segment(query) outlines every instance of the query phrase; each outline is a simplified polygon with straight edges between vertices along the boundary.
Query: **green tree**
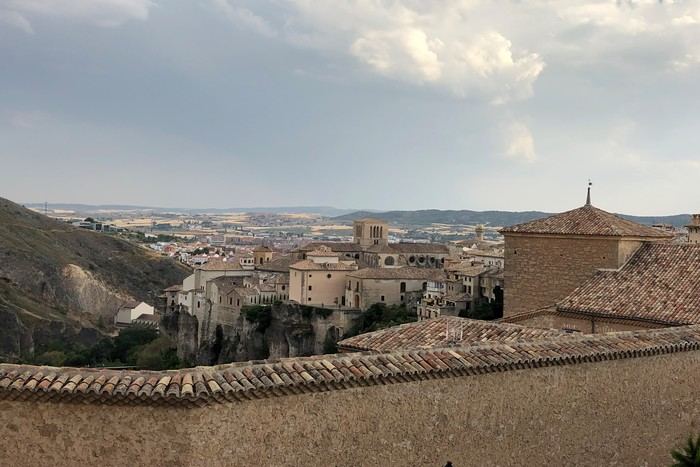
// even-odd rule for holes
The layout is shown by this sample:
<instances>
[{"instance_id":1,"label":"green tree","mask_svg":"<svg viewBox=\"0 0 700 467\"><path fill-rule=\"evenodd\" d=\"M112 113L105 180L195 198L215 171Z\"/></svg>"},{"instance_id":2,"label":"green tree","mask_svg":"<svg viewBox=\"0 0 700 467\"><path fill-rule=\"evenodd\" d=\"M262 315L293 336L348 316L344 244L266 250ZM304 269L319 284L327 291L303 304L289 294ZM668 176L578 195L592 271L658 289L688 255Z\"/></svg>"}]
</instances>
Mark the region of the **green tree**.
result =
<instances>
[{"instance_id":1,"label":"green tree","mask_svg":"<svg viewBox=\"0 0 700 467\"><path fill-rule=\"evenodd\" d=\"M687 439L686 444L682 447L673 450L671 454L674 462L671 467L700 467L700 435L695 439L691 436Z\"/></svg>"}]
</instances>

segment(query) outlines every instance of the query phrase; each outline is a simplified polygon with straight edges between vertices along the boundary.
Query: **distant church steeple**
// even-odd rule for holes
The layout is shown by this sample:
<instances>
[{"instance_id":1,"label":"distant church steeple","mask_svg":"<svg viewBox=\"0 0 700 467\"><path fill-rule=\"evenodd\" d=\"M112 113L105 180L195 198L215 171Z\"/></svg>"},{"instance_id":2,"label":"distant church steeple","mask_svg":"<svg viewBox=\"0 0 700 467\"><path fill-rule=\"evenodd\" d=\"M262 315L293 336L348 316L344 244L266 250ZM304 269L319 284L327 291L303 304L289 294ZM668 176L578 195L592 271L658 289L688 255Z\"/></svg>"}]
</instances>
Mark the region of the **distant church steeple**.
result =
<instances>
[{"instance_id":1,"label":"distant church steeple","mask_svg":"<svg viewBox=\"0 0 700 467\"><path fill-rule=\"evenodd\" d=\"M588 184L587 195L586 204L584 205L589 206L591 206L592 205L591 200L591 189L592 183L590 179L589 178Z\"/></svg>"}]
</instances>

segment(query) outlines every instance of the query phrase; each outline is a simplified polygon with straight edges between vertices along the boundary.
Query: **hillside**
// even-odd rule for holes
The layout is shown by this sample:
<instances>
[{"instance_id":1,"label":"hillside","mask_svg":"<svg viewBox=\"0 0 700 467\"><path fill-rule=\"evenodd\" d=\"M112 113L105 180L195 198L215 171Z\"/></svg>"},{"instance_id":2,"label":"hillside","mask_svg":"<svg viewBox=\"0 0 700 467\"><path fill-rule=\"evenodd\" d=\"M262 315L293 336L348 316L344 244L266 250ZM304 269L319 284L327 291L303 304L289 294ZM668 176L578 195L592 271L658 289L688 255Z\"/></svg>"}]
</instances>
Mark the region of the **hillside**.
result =
<instances>
[{"instance_id":1,"label":"hillside","mask_svg":"<svg viewBox=\"0 0 700 467\"><path fill-rule=\"evenodd\" d=\"M347 222L365 217L379 218L395 224L416 226L434 224L461 224L465 225L484 224L495 226L506 226L525 222L549 216L550 213L535 211L518 212L502 211L441 210L417 210L415 211L396 211L380 212L358 211L350 214L334 217L335 221ZM619 214L623 217L636 222L649 225L660 223L673 225L677 227L682 227L688 224L691 216L686 214L666 216L635 216Z\"/></svg>"},{"instance_id":2,"label":"hillside","mask_svg":"<svg viewBox=\"0 0 700 467\"><path fill-rule=\"evenodd\" d=\"M35 348L46 344L52 339L91 339L100 335L95 326L111 322L119 306L133 300L152 300L165 287L180 282L189 273L187 268L121 239L76 228L41 215L0 197L0 360L11 360L34 353Z\"/></svg>"}]
</instances>

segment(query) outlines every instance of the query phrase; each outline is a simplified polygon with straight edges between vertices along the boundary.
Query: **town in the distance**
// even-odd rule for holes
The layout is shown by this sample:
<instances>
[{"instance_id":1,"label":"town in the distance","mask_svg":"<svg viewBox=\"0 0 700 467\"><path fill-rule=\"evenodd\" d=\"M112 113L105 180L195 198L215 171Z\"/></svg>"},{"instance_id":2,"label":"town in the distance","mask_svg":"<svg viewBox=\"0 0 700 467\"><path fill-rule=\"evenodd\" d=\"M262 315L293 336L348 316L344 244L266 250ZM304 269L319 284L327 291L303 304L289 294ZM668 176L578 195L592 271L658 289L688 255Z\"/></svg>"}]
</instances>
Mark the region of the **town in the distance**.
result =
<instances>
[{"instance_id":1,"label":"town in the distance","mask_svg":"<svg viewBox=\"0 0 700 467\"><path fill-rule=\"evenodd\" d=\"M325 432L314 435L321 445L335 445L351 438L329 436L335 410L352 410L364 430L374 419L388 427L406 427L406 420L387 415L387 404L410 404L410 426L444 428L442 403L460 425L478 419L488 435L533 424L529 412L534 405L558 435L569 436L570 419L548 409L552 397L567 401L567 407L588 420L591 395L581 396L578 391L604 391L607 395L591 410L628 415L623 433L635 432L644 415L640 399L625 396L632 382L658 388L658 382L682 379L668 390L674 407L652 415L665 423L687 407L683 401L695 393L693 361L700 345L700 281L700 214L640 219L605 212L593 203L590 183L580 206L559 214L459 212L480 222L454 222L455 212L347 213L332 217L318 213L252 212L189 213L43 205L21 206L4 199L0 204L2 265L0 352L5 363L0 365L1 400L60 403L55 410L73 410L74 403L114 405L110 417L141 417L135 407L158 407L157 423L170 424L178 410L234 404L235 418L228 410L210 412L216 427L235 427L239 416L246 421L237 434L257 440L267 410L284 410L283 416L307 417L298 411L309 411ZM450 459L483 460L494 455L489 443L465 450L445 440L442 452L426 454L422 433L409 429L404 433L383 432L382 439L413 439L419 448L411 457L454 466ZM504 398L518 414L505 429L492 424L492 399ZM291 442L300 432L294 426L282 430L267 452L278 460L279 444ZM198 440L184 428L171 432L162 425L159 438ZM235 448L248 464L258 452L252 440ZM389 450L370 448L361 456L360 465L369 465ZM147 442L148 449L173 461L182 459L182 450L165 452ZM309 451L294 449L288 465L309 461ZM648 451L664 457L673 434ZM486 408L474 413L456 410L465 400ZM527 455L537 464L546 464L546 454L531 448ZM612 431L589 435L601 444ZM497 226L493 217L521 221ZM207 440L216 452L229 448ZM318 393L327 394L326 403L315 400ZM23 402L6 410L23 410ZM531 434L536 440L551 435Z\"/></svg>"}]
</instances>

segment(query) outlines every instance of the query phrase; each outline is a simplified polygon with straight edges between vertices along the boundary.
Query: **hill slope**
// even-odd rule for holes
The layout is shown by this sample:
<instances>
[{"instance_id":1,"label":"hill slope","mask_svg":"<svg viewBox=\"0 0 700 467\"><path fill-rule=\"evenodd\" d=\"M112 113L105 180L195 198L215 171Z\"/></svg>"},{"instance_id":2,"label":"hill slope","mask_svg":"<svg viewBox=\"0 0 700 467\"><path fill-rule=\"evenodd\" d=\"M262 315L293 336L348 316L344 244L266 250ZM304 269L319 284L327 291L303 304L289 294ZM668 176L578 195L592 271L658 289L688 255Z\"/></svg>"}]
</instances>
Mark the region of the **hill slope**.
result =
<instances>
[{"instance_id":1,"label":"hill slope","mask_svg":"<svg viewBox=\"0 0 700 467\"><path fill-rule=\"evenodd\" d=\"M119 306L128 301L153 299L164 287L180 282L189 273L187 268L168 259L160 257L138 246L117 238L76 228L41 215L0 197L0 360L13 360L22 355L29 355L52 339L90 339L100 334L93 326L100 322L107 323L111 322Z\"/></svg>"},{"instance_id":2,"label":"hill slope","mask_svg":"<svg viewBox=\"0 0 700 467\"><path fill-rule=\"evenodd\" d=\"M435 223L444 224L463 224L467 225L482 224L489 224L495 226L506 226L530 221L552 215L549 213L534 211L519 212L501 211L442 210L418 210L414 211L389 211L380 213L361 211L333 218L338 221L350 221L366 217L378 218L393 223L404 225L427 225ZM649 225L659 223L670 224L681 228L690 222L690 215L654 216L635 216L620 214L625 218L640 223Z\"/></svg>"}]
</instances>

